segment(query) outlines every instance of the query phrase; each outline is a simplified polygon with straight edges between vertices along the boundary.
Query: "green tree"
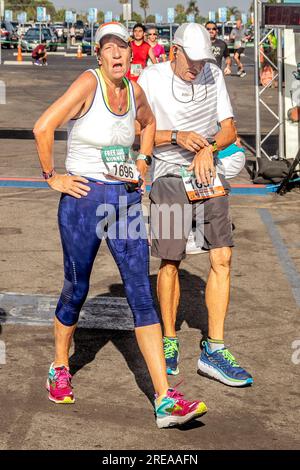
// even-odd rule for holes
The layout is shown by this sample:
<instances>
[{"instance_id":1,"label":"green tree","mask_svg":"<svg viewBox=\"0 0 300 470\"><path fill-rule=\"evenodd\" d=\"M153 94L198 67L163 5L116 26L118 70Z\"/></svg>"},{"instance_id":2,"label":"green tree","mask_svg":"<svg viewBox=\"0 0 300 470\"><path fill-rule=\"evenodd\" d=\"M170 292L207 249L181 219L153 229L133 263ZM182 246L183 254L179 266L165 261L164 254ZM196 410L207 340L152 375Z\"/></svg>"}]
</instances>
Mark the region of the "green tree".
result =
<instances>
[{"instance_id":1,"label":"green tree","mask_svg":"<svg viewBox=\"0 0 300 470\"><path fill-rule=\"evenodd\" d=\"M42 2L37 0L8 0L5 5L6 9L11 9L16 14L22 11L27 12L28 18L30 20L36 20L36 8L39 6L44 6L47 10L47 14L50 14L52 20L55 16L56 11L55 7L51 1L46 0Z\"/></svg>"},{"instance_id":2,"label":"green tree","mask_svg":"<svg viewBox=\"0 0 300 470\"><path fill-rule=\"evenodd\" d=\"M196 19L200 14L199 8L197 3L198 2L194 0L190 0L188 6L186 10L186 14L194 14Z\"/></svg>"},{"instance_id":3,"label":"green tree","mask_svg":"<svg viewBox=\"0 0 300 470\"><path fill-rule=\"evenodd\" d=\"M100 10L101 11L98 11L97 21L101 24L104 23L104 12Z\"/></svg>"},{"instance_id":4,"label":"green tree","mask_svg":"<svg viewBox=\"0 0 300 470\"><path fill-rule=\"evenodd\" d=\"M140 0L139 3L141 9L143 10L144 14L144 20L146 23L147 11L149 8L149 0Z\"/></svg>"},{"instance_id":5,"label":"green tree","mask_svg":"<svg viewBox=\"0 0 300 470\"><path fill-rule=\"evenodd\" d=\"M148 15L146 19L146 23L151 23L155 24L155 15Z\"/></svg>"},{"instance_id":6,"label":"green tree","mask_svg":"<svg viewBox=\"0 0 300 470\"><path fill-rule=\"evenodd\" d=\"M208 17L204 17L200 15L195 18L195 22L200 24L205 25L205 23L208 21Z\"/></svg>"},{"instance_id":7,"label":"green tree","mask_svg":"<svg viewBox=\"0 0 300 470\"><path fill-rule=\"evenodd\" d=\"M54 16L53 20L56 22L64 22L65 18L65 11L67 10L63 9L58 9L60 10L57 10Z\"/></svg>"},{"instance_id":8,"label":"green tree","mask_svg":"<svg viewBox=\"0 0 300 470\"><path fill-rule=\"evenodd\" d=\"M132 15L132 21L134 21L136 23L142 23L143 21L143 20L141 15L135 12L133 12Z\"/></svg>"},{"instance_id":9,"label":"green tree","mask_svg":"<svg viewBox=\"0 0 300 470\"><path fill-rule=\"evenodd\" d=\"M187 21L186 20L185 6L181 4L177 4L175 8L175 14L176 14L175 18L175 22L181 24Z\"/></svg>"}]
</instances>

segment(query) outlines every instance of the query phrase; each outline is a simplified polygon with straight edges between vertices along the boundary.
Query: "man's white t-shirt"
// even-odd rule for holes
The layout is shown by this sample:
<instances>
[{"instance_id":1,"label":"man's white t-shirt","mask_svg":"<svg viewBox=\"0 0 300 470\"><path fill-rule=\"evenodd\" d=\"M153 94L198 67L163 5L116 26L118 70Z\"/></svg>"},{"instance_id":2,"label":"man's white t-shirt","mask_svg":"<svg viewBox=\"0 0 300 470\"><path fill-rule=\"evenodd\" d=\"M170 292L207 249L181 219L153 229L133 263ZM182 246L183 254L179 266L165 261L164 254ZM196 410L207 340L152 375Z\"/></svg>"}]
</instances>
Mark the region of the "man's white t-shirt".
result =
<instances>
[{"instance_id":1,"label":"man's white t-shirt","mask_svg":"<svg viewBox=\"0 0 300 470\"><path fill-rule=\"evenodd\" d=\"M197 132L207 139L212 141L219 129L218 124L228 118L233 117L233 112L222 72L216 64L206 63L202 71L192 83L185 82L175 75L169 61L150 66L144 69L138 81L145 93L150 106L155 116L158 130L168 130L191 131ZM169 174L179 175L181 166L189 166L194 158L195 154L177 145L169 144L155 147L152 168L152 175L153 181L159 177Z\"/></svg>"}]
</instances>

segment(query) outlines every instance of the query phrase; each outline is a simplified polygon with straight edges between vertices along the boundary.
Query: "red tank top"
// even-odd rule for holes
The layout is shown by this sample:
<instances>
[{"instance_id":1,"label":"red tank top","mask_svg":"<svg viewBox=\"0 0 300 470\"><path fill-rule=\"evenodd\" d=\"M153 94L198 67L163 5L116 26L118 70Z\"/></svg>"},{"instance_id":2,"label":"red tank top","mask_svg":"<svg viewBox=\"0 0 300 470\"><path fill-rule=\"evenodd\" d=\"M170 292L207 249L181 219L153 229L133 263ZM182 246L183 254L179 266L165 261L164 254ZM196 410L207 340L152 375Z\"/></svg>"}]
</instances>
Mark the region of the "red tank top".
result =
<instances>
[{"instance_id":1,"label":"red tank top","mask_svg":"<svg viewBox=\"0 0 300 470\"><path fill-rule=\"evenodd\" d=\"M133 40L130 44L132 50L133 56L133 60L132 58L130 69L127 74L127 78L137 81L141 72L142 69L146 67L147 60L149 55L149 51L151 46L148 43L144 42L139 46L138 45L137 46Z\"/></svg>"}]
</instances>

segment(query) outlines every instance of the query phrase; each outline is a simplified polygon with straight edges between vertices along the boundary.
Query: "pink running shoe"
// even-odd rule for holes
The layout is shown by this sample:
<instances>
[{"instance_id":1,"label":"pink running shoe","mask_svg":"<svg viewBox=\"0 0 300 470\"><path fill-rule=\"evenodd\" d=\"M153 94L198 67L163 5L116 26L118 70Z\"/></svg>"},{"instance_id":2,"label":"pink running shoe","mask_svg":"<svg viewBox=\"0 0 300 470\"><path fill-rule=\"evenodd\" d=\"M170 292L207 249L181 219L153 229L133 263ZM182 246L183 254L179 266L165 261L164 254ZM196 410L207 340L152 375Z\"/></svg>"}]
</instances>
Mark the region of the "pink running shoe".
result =
<instances>
[{"instance_id":1,"label":"pink running shoe","mask_svg":"<svg viewBox=\"0 0 300 470\"><path fill-rule=\"evenodd\" d=\"M57 404L70 404L76 402L73 394L72 389L71 381L72 377L68 369L64 366L54 368L52 363L51 364L47 381L46 387L49 393L49 400L50 400Z\"/></svg>"},{"instance_id":2,"label":"pink running shoe","mask_svg":"<svg viewBox=\"0 0 300 470\"><path fill-rule=\"evenodd\" d=\"M207 412L207 408L204 402L197 401L191 402L185 400L183 395L175 389L169 389L159 404L156 397L155 403L156 423L159 428L165 428L184 424L193 419L195 419L203 415Z\"/></svg>"}]
</instances>

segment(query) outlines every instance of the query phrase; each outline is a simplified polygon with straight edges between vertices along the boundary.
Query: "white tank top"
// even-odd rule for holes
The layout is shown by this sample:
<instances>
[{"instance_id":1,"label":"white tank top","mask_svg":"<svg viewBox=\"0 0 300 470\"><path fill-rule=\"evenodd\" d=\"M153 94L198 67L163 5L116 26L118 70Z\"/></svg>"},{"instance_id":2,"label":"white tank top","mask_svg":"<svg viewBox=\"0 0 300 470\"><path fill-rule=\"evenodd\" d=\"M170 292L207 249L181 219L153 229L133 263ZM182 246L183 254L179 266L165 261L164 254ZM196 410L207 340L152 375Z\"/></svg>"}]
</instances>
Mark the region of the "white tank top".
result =
<instances>
[{"instance_id":1,"label":"white tank top","mask_svg":"<svg viewBox=\"0 0 300 470\"><path fill-rule=\"evenodd\" d=\"M129 80L129 101L127 112L123 115L114 114L109 108L105 100L105 92L96 71L90 69L89 72L93 73L97 80L97 87L91 107L82 117L69 121L68 126L68 149L66 161L66 166L67 172L76 175L84 176L95 180L113 182L104 176L107 171L101 155L101 149L104 147L115 146L132 147L135 137L135 123L136 113L134 93L132 85Z\"/></svg>"}]
</instances>

